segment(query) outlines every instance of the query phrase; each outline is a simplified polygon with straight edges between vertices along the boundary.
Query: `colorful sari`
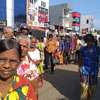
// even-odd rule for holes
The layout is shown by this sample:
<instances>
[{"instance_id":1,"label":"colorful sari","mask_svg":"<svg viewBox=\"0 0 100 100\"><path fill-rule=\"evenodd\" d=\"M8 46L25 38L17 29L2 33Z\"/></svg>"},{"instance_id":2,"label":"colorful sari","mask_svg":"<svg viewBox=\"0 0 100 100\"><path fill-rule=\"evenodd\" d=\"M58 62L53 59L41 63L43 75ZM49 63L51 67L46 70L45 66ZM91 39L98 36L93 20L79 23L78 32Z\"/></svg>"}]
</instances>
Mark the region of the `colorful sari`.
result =
<instances>
[{"instance_id":1,"label":"colorful sari","mask_svg":"<svg viewBox=\"0 0 100 100\"><path fill-rule=\"evenodd\" d=\"M43 42L39 42L37 45L38 50L39 48L41 61L40 64L38 66L39 75L43 74L44 72L43 68L44 64L44 47L45 47Z\"/></svg>"},{"instance_id":2,"label":"colorful sari","mask_svg":"<svg viewBox=\"0 0 100 100\"><path fill-rule=\"evenodd\" d=\"M9 90L7 95L4 97L3 98L1 91L0 94L0 100L37 100L37 99L34 88L33 87L29 82L29 81L24 78L25 77L14 76L12 84L12 86Z\"/></svg>"}]
</instances>

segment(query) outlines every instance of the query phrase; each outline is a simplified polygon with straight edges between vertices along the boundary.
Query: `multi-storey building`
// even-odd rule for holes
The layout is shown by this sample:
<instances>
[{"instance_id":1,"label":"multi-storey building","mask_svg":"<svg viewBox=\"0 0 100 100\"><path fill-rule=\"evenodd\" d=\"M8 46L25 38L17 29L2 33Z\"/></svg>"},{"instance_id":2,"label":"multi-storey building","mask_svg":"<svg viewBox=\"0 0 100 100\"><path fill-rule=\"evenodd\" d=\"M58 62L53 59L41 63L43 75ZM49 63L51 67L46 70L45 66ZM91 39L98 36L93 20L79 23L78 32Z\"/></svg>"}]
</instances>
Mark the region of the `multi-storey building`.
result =
<instances>
[{"instance_id":1,"label":"multi-storey building","mask_svg":"<svg viewBox=\"0 0 100 100\"><path fill-rule=\"evenodd\" d=\"M70 12L71 10L71 6L69 4L65 3L66 4L62 4L54 5L50 6L49 11L49 22L51 25L55 25L55 28L59 30L58 31L61 29L65 29L66 30L70 28L72 28L72 16Z\"/></svg>"},{"instance_id":2,"label":"multi-storey building","mask_svg":"<svg viewBox=\"0 0 100 100\"><path fill-rule=\"evenodd\" d=\"M81 23L80 27L81 31L82 34L86 34L94 30L94 17L92 16L83 15L85 16L81 16Z\"/></svg>"},{"instance_id":3,"label":"multi-storey building","mask_svg":"<svg viewBox=\"0 0 100 100\"><path fill-rule=\"evenodd\" d=\"M74 32L80 33L80 24L81 14L78 12L72 12L72 28Z\"/></svg>"},{"instance_id":4,"label":"multi-storey building","mask_svg":"<svg viewBox=\"0 0 100 100\"><path fill-rule=\"evenodd\" d=\"M4 25L10 26L14 26L14 0L0 0L0 26L6 26Z\"/></svg>"}]
</instances>

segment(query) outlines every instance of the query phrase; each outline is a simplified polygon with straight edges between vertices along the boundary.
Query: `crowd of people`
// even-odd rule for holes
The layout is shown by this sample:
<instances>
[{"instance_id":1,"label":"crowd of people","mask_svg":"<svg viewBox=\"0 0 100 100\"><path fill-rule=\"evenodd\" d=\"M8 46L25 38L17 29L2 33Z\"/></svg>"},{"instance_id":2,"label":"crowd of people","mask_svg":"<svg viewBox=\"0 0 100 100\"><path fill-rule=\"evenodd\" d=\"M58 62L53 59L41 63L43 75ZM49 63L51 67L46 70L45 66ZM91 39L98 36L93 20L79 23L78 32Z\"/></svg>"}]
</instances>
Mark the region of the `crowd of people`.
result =
<instances>
[{"instance_id":1,"label":"crowd of people","mask_svg":"<svg viewBox=\"0 0 100 100\"><path fill-rule=\"evenodd\" d=\"M63 36L56 35L52 34L48 34L48 35L45 40L43 37L42 37L38 39L37 38L33 36L29 36L29 29L26 27L21 27L19 31L14 33L13 29L10 27L4 27L2 35L0 41L0 92L0 99L9 100L38 100L38 88L42 86L43 86L43 75L48 69L52 75L55 71L55 65L60 64L60 65L65 64L71 64L69 63L79 64L80 79L81 91L81 100L89 100L93 93L96 87L97 83L97 79L100 63L100 38L98 39L91 34L87 34L87 35L83 37L76 34L74 34Z\"/></svg>"}]
</instances>

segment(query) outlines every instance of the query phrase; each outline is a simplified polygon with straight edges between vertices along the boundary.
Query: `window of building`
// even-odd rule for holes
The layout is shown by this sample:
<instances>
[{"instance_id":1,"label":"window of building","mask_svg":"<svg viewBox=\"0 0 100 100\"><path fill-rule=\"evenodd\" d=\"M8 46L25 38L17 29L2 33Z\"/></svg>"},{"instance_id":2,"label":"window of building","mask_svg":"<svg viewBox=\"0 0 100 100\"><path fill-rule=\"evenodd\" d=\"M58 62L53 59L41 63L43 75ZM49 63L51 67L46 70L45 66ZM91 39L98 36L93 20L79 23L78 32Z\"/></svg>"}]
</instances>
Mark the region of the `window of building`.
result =
<instances>
[{"instance_id":1,"label":"window of building","mask_svg":"<svg viewBox=\"0 0 100 100\"><path fill-rule=\"evenodd\" d=\"M45 7L44 8L46 7L46 2L42 1L41 2L41 7Z\"/></svg>"},{"instance_id":2,"label":"window of building","mask_svg":"<svg viewBox=\"0 0 100 100\"><path fill-rule=\"evenodd\" d=\"M89 24L89 20L87 18L86 23L87 24Z\"/></svg>"},{"instance_id":3,"label":"window of building","mask_svg":"<svg viewBox=\"0 0 100 100\"><path fill-rule=\"evenodd\" d=\"M67 15L67 9L64 9L64 15Z\"/></svg>"}]
</instances>

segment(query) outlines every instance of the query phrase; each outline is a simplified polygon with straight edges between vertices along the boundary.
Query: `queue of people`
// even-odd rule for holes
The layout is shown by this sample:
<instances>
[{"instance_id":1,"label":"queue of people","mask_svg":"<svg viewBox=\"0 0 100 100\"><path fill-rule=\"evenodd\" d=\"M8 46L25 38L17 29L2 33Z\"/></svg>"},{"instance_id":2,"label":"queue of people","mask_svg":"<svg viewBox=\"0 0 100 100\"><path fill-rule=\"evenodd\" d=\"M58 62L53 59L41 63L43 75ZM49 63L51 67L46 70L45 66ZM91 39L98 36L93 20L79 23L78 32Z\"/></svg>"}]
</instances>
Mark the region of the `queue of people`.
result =
<instances>
[{"instance_id":1,"label":"queue of people","mask_svg":"<svg viewBox=\"0 0 100 100\"><path fill-rule=\"evenodd\" d=\"M0 41L0 63L1 67L0 74L0 99L3 100L38 100L38 87L39 89L40 85L43 85L43 78L42 80L43 69L40 67L43 67L41 63L40 52L37 48L36 45L37 42L35 38L29 39L31 38L28 38L27 34L22 34L19 36L15 38L11 38L14 37L13 29L10 27L5 27L3 33L4 31L3 37Z\"/></svg>"},{"instance_id":2,"label":"queue of people","mask_svg":"<svg viewBox=\"0 0 100 100\"><path fill-rule=\"evenodd\" d=\"M10 27L4 27L4 29L1 40L0 41L0 88L0 99L9 100L38 100L38 88L39 88L44 85L43 84L43 75L48 69L52 75L55 71L55 65L58 64L62 65L63 64L68 64L72 63L80 65L79 66L80 79L81 93L80 100L91 100L91 98L96 88L97 83L97 79L100 63L100 38L97 42L93 35L89 34L84 37L80 37L79 35L75 34L63 36L61 36L50 34L47 37L45 42L43 38L38 39L34 36L30 38L28 35L29 29L26 27L21 28L17 35L14 35L13 29Z\"/></svg>"}]
</instances>

